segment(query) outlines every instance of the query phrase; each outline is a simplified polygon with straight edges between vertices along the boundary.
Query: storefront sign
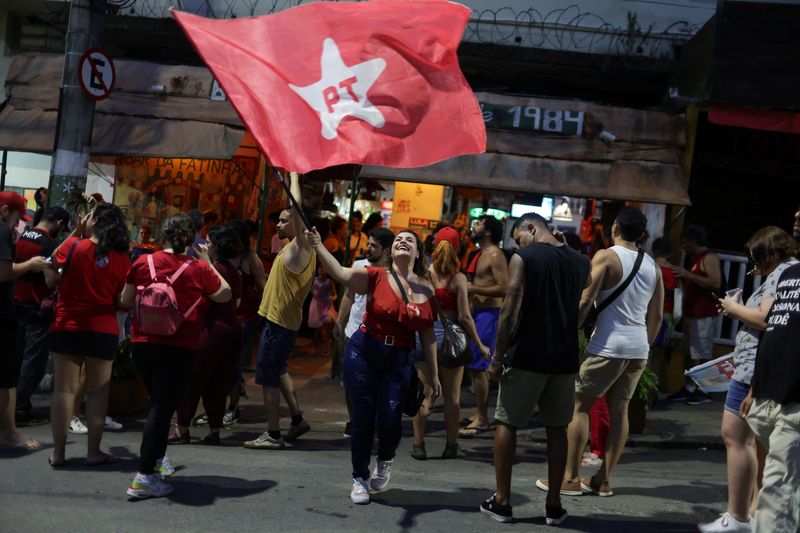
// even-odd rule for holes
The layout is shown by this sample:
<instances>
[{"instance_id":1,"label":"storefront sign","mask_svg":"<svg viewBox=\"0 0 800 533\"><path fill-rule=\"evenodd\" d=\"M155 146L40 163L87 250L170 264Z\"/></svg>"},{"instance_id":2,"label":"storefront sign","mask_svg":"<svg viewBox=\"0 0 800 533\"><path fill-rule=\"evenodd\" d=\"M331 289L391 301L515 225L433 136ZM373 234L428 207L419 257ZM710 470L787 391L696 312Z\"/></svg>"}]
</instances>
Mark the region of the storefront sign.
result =
<instances>
[{"instance_id":1,"label":"storefront sign","mask_svg":"<svg viewBox=\"0 0 800 533\"><path fill-rule=\"evenodd\" d=\"M470 218L477 218L482 216L485 214L501 220L509 217L510 213L502 210L491 208L484 210L481 208L474 208L470 210Z\"/></svg>"},{"instance_id":2,"label":"storefront sign","mask_svg":"<svg viewBox=\"0 0 800 533\"><path fill-rule=\"evenodd\" d=\"M217 213L219 219L242 218L246 215L246 208L253 189L253 180L258 168L258 160L243 158L239 161L167 158L120 157L116 159L115 193L114 203L121 207L128 217L129 223L136 227L149 226L155 230L170 215L195 209Z\"/></svg>"},{"instance_id":3,"label":"storefront sign","mask_svg":"<svg viewBox=\"0 0 800 533\"><path fill-rule=\"evenodd\" d=\"M527 131L558 134L563 135L581 135L583 131L584 119L584 112L567 110L549 109L530 106L512 106L480 102L485 124L488 128Z\"/></svg>"}]
</instances>

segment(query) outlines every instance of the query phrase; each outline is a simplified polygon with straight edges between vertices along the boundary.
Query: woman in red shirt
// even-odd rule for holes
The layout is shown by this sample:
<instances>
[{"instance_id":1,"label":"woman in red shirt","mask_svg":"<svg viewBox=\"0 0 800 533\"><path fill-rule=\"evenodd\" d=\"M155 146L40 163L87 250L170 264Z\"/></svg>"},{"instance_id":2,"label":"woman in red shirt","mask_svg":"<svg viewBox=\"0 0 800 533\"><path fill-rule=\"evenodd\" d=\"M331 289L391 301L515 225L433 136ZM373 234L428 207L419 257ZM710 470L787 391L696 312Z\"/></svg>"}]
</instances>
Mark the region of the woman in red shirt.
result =
<instances>
[{"instance_id":1,"label":"woman in red shirt","mask_svg":"<svg viewBox=\"0 0 800 533\"><path fill-rule=\"evenodd\" d=\"M460 245L458 233L454 229L447 227L437 232L434 241L433 262L428 270L434 287L440 319L446 319L461 325L468 336L487 360L490 356L490 349L481 342L470 309L466 276L459 271L459 260L457 250ZM446 445L441 457L445 459L457 458L459 449L457 442L459 431L460 409L460 391L464 367L449 368L442 365L440 371L443 393L446 430ZM427 458L424 440L426 421L432 403L428 395L430 389L426 386L426 400L413 420L414 441L411 456L420 460ZM437 346L441 346L444 335L443 325L437 321L434 326L437 339ZM419 366L422 381L427 383L430 370L425 363Z\"/></svg>"},{"instance_id":2,"label":"woman in red shirt","mask_svg":"<svg viewBox=\"0 0 800 533\"><path fill-rule=\"evenodd\" d=\"M65 464L65 447L76 395L79 389L81 366L86 366L86 418L88 429L88 448L85 465L92 466L116 461L113 457L101 451L100 446L107 409L110 378L119 335L116 315L125 278L130 266L128 255L129 235L124 214L118 207L111 204L102 204L86 215L71 236L63 242L53 255L53 262L61 266L61 273L54 272L45 274L49 285L60 284L54 319L50 332L50 349L53 355L54 373L54 392L51 404L51 429L55 445L49 460L53 468ZM90 237L82 239L83 233Z\"/></svg>"},{"instance_id":3,"label":"woman in red shirt","mask_svg":"<svg viewBox=\"0 0 800 533\"><path fill-rule=\"evenodd\" d=\"M194 248L198 261L185 254L194 241L195 227L189 215L177 214L164 221L162 232L165 239L164 250L139 257L131 267L122 295L122 302L131 307L135 302L138 287L143 289L152 283L151 264L158 282L165 282L170 278L179 311L184 314L184 319L173 335L157 335L142 331L138 309L134 308L131 336L131 344L140 374L148 389L150 396L147 420L143 431L140 455L139 471L127 491L128 495L137 498L160 497L172 493L172 486L162 481L162 477L170 476L174 471L166 455L167 440L172 416L186 391L192 376L201 335L202 318L207 307L207 299L217 303L228 303L232 296L231 289L210 261L206 243ZM188 263L178 278L173 275Z\"/></svg>"},{"instance_id":4,"label":"woman in red shirt","mask_svg":"<svg viewBox=\"0 0 800 533\"><path fill-rule=\"evenodd\" d=\"M414 232L407 230L398 232L391 248L391 267L344 268L323 246L315 228L305 234L316 251L319 262L334 280L359 294L367 294L367 303L363 323L349 341L343 357L343 372L345 385L353 401L351 435L352 485L351 502L364 505L370 502L369 488L380 492L389 482L391 465L401 438L402 409L410 378L415 344L415 333L419 332L427 362L431 370L430 377L434 400L441 393L436 360L436 344L433 323L436 319L433 287L429 279L420 240ZM378 463L371 477L369 467L376 423L378 434Z\"/></svg>"},{"instance_id":5,"label":"woman in red shirt","mask_svg":"<svg viewBox=\"0 0 800 533\"><path fill-rule=\"evenodd\" d=\"M239 398L245 392L242 368L251 366L252 342L255 336L259 320L258 310L266 283L266 275L263 262L252 249L252 237L256 233L250 225L251 221L232 220L227 224L236 232L244 247L242 253L232 261L241 276L242 284L241 300L237 307L237 318L241 324L242 340L238 374L239 383L231 392L229 405L223 419L223 424L227 426L235 423L239 418Z\"/></svg>"},{"instance_id":6,"label":"woman in red shirt","mask_svg":"<svg viewBox=\"0 0 800 533\"><path fill-rule=\"evenodd\" d=\"M197 358L191 382L177 410L177 433L169 439L169 443L182 444L190 442L189 426L196 412L201 396L209 426L209 433L203 440L205 444L219 445L227 396L239 378L239 362L242 331L235 312L242 297L242 279L232 260L240 254L243 247L236 233L227 225L213 226L208 233L208 250L214 266L231 288L232 299L225 303L212 303L208 312L204 315Z\"/></svg>"}]
</instances>

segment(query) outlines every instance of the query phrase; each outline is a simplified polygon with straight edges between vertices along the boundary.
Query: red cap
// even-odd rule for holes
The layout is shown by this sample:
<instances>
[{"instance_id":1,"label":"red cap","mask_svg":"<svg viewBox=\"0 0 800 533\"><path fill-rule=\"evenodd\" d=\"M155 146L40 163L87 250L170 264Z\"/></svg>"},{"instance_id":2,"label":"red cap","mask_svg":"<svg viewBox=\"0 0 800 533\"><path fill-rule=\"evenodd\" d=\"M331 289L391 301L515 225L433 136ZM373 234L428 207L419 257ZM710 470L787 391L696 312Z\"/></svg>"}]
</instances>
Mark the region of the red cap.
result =
<instances>
[{"instance_id":1,"label":"red cap","mask_svg":"<svg viewBox=\"0 0 800 533\"><path fill-rule=\"evenodd\" d=\"M26 201L24 197L13 191L2 191L0 194L0 206L4 205L18 212L21 218L26 221L31 221L30 217L26 212Z\"/></svg>"},{"instance_id":2,"label":"red cap","mask_svg":"<svg viewBox=\"0 0 800 533\"><path fill-rule=\"evenodd\" d=\"M438 245L438 243L444 240L449 242L457 251L460 247L460 237L458 232L454 228L448 227L444 227L436 233L434 242L434 246Z\"/></svg>"}]
</instances>

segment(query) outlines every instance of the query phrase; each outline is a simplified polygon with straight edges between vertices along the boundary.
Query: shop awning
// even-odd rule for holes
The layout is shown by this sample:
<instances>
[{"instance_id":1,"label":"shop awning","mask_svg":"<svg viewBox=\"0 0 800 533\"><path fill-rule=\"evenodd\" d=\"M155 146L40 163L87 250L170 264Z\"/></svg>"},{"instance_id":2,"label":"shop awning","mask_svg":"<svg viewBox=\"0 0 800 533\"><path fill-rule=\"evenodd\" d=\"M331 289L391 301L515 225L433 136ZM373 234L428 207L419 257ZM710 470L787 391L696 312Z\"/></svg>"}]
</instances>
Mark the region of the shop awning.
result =
<instances>
[{"instance_id":1,"label":"shop awning","mask_svg":"<svg viewBox=\"0 0 800 533\"><path fill-rule=\"evenodd\" d=\"M201 67L163 65L140 61L116 60L115 65L117 79L113 95L97 104L94 123L92 149L93 155L175 157L190 158L230 159L241 143L245 130L229 102L210 100L213 78L208 69ZM0 147L7 150L49 153L53 150L57 115L59 86L62 75L63 56L41 55L21 55L14 58L6 82L7 99L0 115Z\"/></svg>"},{"instance_id":2,"label":"shop awning","mask_svg":"<svg viewBox=\"0 0 800 533\"><path fill-rule=\"evenodd\" d=\"M477 92L487 126L487 153L460 157L423 168L405 169L364 166L361 176L398 180L537 193L681 205L690 205L681 166L686 133L684 117L661 112L598 105L593 103L539 98L528 98Z\"/></svg>"}]
</instances>

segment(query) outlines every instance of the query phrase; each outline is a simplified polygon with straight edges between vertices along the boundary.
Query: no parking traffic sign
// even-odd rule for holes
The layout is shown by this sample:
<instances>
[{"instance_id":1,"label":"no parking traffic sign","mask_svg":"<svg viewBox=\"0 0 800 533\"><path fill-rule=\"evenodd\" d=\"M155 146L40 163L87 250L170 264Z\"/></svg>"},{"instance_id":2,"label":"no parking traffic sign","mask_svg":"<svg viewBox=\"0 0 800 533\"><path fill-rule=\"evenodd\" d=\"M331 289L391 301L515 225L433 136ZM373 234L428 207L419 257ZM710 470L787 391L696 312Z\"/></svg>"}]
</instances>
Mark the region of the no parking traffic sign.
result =
<instances>
[{"instance_id":1,"label":"no parking traffic sign","mask_svg":"<svg viewBox=\"0 0 800 533\"><path fill-rule=\"evenodd\" d=\"M102 100L110 96L114 86L115 80L115 72L113 63L106 53L102 50L97 48L92 48L85 51L80 60L79 67L79 80L82 88L87 97L93 100Z\"/></svg>"}]
</instances>

